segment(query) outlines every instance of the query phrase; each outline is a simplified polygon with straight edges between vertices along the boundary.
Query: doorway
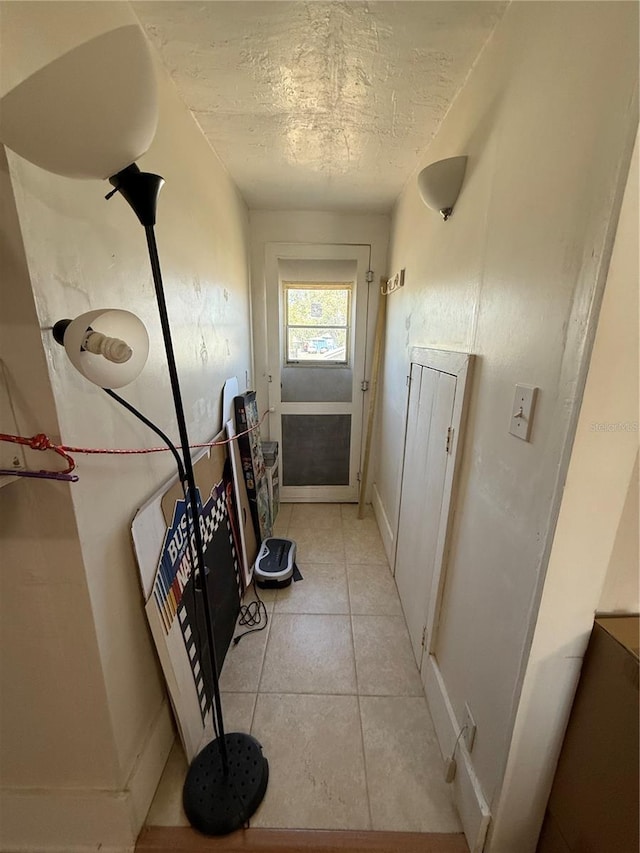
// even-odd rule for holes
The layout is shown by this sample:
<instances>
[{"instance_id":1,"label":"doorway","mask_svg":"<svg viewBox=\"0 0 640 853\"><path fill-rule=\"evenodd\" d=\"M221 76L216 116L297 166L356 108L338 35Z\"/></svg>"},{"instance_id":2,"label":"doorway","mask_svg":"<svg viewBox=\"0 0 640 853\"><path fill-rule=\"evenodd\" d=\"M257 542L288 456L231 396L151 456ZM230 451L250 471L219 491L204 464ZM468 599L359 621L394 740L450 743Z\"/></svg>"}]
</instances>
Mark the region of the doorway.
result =
<instances>
[{"instance_id":1,"label":"doorway","mask_svg":"<svg viewBox=\"0 0 640 853\"><path fill-rule=\"evenodd\" d=\"M268 244L266 259L266 275L270 434L280 445L281 499L285 502L354 502L358 500L362 436L364 379L370 246L361 245L325 244Z\"/></svg>"}]
</instances>

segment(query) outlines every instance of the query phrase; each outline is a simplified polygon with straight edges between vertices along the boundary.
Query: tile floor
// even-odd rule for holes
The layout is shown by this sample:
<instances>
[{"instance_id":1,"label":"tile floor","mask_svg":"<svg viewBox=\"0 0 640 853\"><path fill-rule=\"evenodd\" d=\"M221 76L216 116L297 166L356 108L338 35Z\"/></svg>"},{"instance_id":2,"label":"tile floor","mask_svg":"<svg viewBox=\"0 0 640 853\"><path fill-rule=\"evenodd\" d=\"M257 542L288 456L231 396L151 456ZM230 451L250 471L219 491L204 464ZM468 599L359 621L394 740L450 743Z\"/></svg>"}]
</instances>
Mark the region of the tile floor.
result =
<instances>
[{"instance_id":1,"label":"tile floor","mask_svg":"<svg viewBox=\"0 0 640 853\"><path fill-rule=\"evenodd\" d=\"M270 616L266 631L247 636L227 653L220 682L226 729L250 732L261 742L271 769L266 797L251 821L251 826L279 828L354 829L431 832L461 832L461 825L443 777L443 763L413 656L398 596L371 508L363 520L357 520L357 506L346 504L282 504L274 533L297 542L297 561L304 580L279 591L261 590ZM181 807L181 791L187 765L179 742L175 744L147 819L149 825L188 825Z\"/></svg>"}]
</instances>

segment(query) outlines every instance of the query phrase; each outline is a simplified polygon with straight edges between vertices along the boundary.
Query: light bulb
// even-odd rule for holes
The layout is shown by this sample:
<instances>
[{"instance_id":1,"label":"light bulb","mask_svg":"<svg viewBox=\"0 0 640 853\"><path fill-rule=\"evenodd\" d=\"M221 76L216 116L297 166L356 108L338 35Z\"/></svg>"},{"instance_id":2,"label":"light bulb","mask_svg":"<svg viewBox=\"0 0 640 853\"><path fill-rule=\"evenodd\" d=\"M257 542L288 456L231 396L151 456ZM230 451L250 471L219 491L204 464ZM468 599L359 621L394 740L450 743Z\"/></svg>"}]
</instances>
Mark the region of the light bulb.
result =
<instances>
[{"instance_id":1,"label":"light bulb","mask_svg":"<svg viewBox=\"0 0 640 853\"><path fill-rule=\"evenodd\" d=\"M133 356L133 351L127 343L117 338L106 336L93 330L89 330L82 344L82 348L96 355L101 355L108 360L114 363L119 364L127 362Z\"/></svg>"},{"instance_id":2,"label":"light bulb","mask_svg":"<svg viewBox=\"0 0 640 853\"><path fill-rule=\"evenodd\" d=\"M149 341L145 326L137 316L128 311L117 309L98 309L84 314L71 321L59 321L54 327L54 336L58 342L62 341L69 358L78 371L90 381L103 388L119 388L132 382L142 370L148 357Z\"/></svg>"}]
</instances>

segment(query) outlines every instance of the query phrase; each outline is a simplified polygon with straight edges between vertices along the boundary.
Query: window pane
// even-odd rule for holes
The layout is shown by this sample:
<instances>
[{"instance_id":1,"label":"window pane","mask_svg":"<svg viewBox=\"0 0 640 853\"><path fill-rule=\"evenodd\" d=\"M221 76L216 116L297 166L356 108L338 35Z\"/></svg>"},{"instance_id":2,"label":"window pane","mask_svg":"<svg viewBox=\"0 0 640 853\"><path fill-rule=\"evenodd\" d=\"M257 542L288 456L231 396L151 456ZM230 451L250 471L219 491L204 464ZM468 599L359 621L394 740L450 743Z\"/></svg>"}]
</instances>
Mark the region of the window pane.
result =
<instances>
[{"instance_id":1,"label":"window pane","mask_svg":"<svg viewBox=\"0 0 640 853\"><path fill-rule=\"evenodd\" d=\"M289 326L346 326L348 322L350 288L302 288L288 287L286 292L287 302L287 320Z\"/></svg>"},{"instance_id":2,"label":"window pane","mask_svg":"<svg viewBox=\"0 0 640 853\"><path fill-rule=\"evenodd\" d=\"M287 361L314 360L347 362L346 351L347 334L346 329L329 329L304 327L288 328Z\"/></svg>"},{"instance_id":3,"label":"window pane","mask_svg":"<svg viewBox=\"0 0 640 853\"><path fill-rule=\"evenodd\" d=\"M304 362L348 364L349 332L351 305L351 283L328 284L323 283L303 284L289 282L285 283L286 333L286 362L292 365Z\"/></svg>"}]
</instances>

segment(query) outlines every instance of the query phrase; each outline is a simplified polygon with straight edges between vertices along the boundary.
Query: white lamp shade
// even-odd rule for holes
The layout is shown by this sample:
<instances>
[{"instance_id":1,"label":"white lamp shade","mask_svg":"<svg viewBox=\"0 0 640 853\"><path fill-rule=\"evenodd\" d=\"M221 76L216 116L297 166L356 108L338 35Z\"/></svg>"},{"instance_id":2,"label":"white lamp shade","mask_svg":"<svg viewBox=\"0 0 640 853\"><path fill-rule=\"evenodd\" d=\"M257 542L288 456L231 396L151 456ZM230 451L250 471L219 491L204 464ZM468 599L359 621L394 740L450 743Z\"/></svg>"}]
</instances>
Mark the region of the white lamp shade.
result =
<instances>
[{"instance_id":1,"label":"white lamp shade","mask_svg":"<svg viewBox=\"0 0 640 853\"><path fill-rule=\"evenodd\" d=\"M108 32L78 46L33 74L4 96L0 102L0 140L21 156L48 171L74 178L108 178L134 162L147 151L155 135L158 117L156 81L152 61L145 38L137 25L128 25Z\"/></svg>"},{"instance_id":2,"label":"white lamp shade","mask_svg":"<svg viewBox=\"0 0 640 853\"><path fill-rule=\"evenodd\" d=\"M423 202L430 208L437 211L441 211L453 208L458 197L464 177L467 160L466 155L441 160L429 165L418 174L418 187Z\"/></svg>"},{"instance_id":3,"label":"white lamp shade","mask_svg":"<svg viewBox=\"0 0 640 853\"><path fill-rule=\"evenodd\" d=\"M78 371L90 381L102 388L119 388L132 382L142 370L147 360L149 349L149 340L147 331L141 320L130 312L118 309L98 309L81 315L72 321L67 327L64 333L64 347L71 361ZM82 347L88 331L92 331L124 341L133 351L131 356L125 363L115 363L102 356L86 351Z\"/></svg>"}]
</instances>

